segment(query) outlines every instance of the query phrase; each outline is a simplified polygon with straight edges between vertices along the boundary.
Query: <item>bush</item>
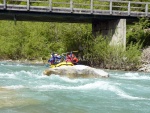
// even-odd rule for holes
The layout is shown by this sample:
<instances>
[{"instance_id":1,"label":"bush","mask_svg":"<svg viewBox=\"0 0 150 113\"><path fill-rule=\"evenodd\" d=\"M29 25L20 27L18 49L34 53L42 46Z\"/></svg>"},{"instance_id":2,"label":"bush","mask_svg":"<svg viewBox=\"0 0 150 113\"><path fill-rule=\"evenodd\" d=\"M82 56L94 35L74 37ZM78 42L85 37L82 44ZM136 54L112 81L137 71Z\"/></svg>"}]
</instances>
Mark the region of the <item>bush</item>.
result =
<instances>
[{"instance_id":1,"label":"bush","mask_svg":"<svg viewBox=\"0 0 150 113\"><path fill-rule=\"evenodd\" d=\"M100 67L104 68L115 69L129 69L127 70L133 69L137 69L138 65L140 65L140 61L141 51L140 52L141 45L137 44L133 44L131 43L126 49L126 50L120 45L112 45L108 44L111 42L109 40L105 39L101 36L99 37L97 37L93 42L93 48L91 45L90 49L91 52L89 56L90 56L89 58L91 65Z\"/></svg>"},{"instance_id":2,"label":"bush","mask_svg":"<svg viewBox=\"0 0 150 113\"><path fill-rule=\"evenodd\" d=\"M150 23L148 19L144 18L140 18L139 22L136 22L135 25L129 25L127 31L127 46L131 43L135 44L137 43L142 44L142 48L146 47L146 46L150 45L150 30L148 28L150 27Z\"/></svg>"}]
</instances>

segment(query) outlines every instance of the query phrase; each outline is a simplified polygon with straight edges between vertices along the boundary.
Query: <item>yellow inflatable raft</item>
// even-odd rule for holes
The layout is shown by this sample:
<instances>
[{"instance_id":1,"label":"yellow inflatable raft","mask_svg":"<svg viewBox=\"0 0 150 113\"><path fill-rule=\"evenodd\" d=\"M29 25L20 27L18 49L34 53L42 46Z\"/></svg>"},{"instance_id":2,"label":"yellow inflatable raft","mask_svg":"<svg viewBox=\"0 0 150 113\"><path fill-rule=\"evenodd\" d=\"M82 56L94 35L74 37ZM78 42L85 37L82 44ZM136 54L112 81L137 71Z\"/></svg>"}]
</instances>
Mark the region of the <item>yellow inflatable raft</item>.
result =
<instances>
[{"instance_id":1,"label":"yellow inflatable raft","mask_svg":"<svg viewBox=\"0 0 150 113\"><path fill-rule=\"evenodd\" d=\"M54 65L50 65L50 68L53 68L63 66L73 66L75 65L71 62L67 62L63 61L65 62L61 62L59 63Z\"/></svg>"}]
</instances>

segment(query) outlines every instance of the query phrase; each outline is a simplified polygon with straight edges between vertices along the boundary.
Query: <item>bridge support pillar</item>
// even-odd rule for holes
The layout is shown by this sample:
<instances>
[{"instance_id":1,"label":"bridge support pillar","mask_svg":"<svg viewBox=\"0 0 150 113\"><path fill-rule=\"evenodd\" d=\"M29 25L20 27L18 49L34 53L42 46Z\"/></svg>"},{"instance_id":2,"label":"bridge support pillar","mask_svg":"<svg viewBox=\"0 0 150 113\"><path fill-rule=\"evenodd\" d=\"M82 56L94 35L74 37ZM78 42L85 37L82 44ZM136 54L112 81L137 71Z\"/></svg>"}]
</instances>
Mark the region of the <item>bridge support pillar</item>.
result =
<instances>
[{"instance_id":1,"label":"bridge support pillar","mask_svg":"<svg viewBox=\"0 0 150 113\"><path fill-rule=\"evenodd\" d=\"M125 48L126 44L126 19L119 19L117 20L106 20L98 21L96 20L92 22L92 28L94 36L102 35L102 36L111 38L110 44L120 45L120 44L124 46Z\"/></svg>"}]
</instances>

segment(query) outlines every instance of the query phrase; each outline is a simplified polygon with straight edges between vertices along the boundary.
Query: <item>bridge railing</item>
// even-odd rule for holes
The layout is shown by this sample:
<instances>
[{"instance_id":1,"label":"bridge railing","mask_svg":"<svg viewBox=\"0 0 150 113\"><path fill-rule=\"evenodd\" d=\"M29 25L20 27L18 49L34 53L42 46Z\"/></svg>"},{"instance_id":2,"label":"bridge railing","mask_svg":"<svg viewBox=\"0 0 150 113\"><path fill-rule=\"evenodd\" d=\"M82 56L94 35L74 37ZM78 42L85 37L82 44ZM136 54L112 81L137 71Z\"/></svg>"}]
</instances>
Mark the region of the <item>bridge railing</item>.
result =
<instances>
[{"instance_id":1,"label":"bridge railing","mask_svg":"<svg viewBox=\"0 0 150 113\"><path fill-rule=\"evenodd\" d=\"M46 12L50 12L69 13L91 14L104 15L109 15L134 16L139 16L137 17L144 16L149 16L150 18L150 3L148 2L135 2L120 0L86 0L81 1L73 0L0 0L0 10L12 10L27 11Z\"/></svg>"}]
</instances>

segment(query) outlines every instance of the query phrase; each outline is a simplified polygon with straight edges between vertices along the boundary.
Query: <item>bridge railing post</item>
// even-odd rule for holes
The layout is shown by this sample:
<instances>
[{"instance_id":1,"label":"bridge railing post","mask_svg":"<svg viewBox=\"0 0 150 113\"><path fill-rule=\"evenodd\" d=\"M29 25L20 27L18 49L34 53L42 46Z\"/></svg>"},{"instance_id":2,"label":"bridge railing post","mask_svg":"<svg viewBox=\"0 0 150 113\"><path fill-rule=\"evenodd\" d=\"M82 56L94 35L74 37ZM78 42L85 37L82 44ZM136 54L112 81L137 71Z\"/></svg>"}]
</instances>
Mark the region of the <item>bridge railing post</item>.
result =
<instances>
[{"instance_id":1,"label":"bridge railing post","mask_svg":"<svg viewBox=\"0 0 150 113\"><path fill-rule=\"evenodd\" d=\"M29 12L30 8L30 0L27 0L27 9Z\"/></svg>"},{"instance_id":2,"label":"bridge railing post","mask_svg":"<svg viewBox=\"0 0 150 113\"><path fill-rule=\"evenodd\" d=\"M52 0L49 0L49 11L52 11Z\"/></svg>"},{"instance_id":3,"label":"bridge railing post","mask_svg":"<svg viewBox=\"0 0 150 113\"><path fill-rule=\"evenodd\" d=\"M70 8L72 14L73 11L73 0L70 0Z\"/></svg>"},{"instance_id":4,"label":"bridge railing post","mask_svg":"<svg viewBox=\"0 0 150 113\"><path fill-rule=\"evenodd\" d=\"M93 0L91 0L91 7L90 5L91 11L91 15L93 12Z\"/></svg>"},{"instance_id":5,"label":"bridge railing post","mask_svg":"<svg viewBox=\"0 0 150 113\"><path fill-rule=\"evenodd\" d=\"M6 0L3 0L4 8L5 10L7 7Z\"/></svg>"},{"instance_id":6,"label":"bridge railing post","mask_svg":"<svg viewBox=\"0 0 150 113\"><path fill-rule=\"evenodd\" d=\"M148 3L146 3L145 8L145 14L147 18L148 15Z\"/></svg>"},{"instance_id":7,"label":"bridge railing post","mask_svg":"<svg viewBox=\"0 0 150 113\"><path fill-rule=\"evenodd\" d=\"M112 14L112 0L110 0L110 14Z\"/></svg>"},{"instance_id":8,"label":"bridge railing post","mask_svg":"<svg viewBox=\"0 0 150 113\"><path fill-rule=\"evenodd\" d=\"M128 5L128 15L130 15L131 8L130 10L130 8L131 4L129 0Z\"/></svg>"}]
</instances>

